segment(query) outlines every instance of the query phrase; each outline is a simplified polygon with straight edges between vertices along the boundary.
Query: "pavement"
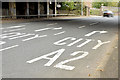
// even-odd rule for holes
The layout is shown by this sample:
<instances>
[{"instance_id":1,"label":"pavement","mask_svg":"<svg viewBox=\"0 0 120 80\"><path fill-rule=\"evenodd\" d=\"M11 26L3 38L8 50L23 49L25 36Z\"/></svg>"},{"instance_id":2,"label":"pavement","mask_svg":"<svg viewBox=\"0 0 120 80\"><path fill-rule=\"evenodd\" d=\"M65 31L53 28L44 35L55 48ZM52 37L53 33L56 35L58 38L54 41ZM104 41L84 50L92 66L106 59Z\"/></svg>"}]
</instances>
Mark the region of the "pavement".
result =
<instances>
[{"instance_id":1,"label":"pavement","mask_svg":"<svg viewBox=\"0 0 120 80\"><path fill-rule=\"evenodd\" d=\"M71 18L53 19L37 20L25 22L26 21L20 22L6 23L2 23L2 28L0 28L2 32L0 36L2 40L1 42L0 40L0 45L2 45L2 49L0 49L0 52L2 52L2 77L5 78L92 78L108 78L110 77L117 78L117 65L111 66L113 61L115 61L116 63L113 64L117 64L117 52L118 42L117 43L118 37L118 17L116 16L112 18L103 17L99 17L97 16L95 17L89 17L81 18L75 17ZM108 72L111 70L113 72ZM113 69L116 68L116 70Z\"/></svg>"}]
</instances>

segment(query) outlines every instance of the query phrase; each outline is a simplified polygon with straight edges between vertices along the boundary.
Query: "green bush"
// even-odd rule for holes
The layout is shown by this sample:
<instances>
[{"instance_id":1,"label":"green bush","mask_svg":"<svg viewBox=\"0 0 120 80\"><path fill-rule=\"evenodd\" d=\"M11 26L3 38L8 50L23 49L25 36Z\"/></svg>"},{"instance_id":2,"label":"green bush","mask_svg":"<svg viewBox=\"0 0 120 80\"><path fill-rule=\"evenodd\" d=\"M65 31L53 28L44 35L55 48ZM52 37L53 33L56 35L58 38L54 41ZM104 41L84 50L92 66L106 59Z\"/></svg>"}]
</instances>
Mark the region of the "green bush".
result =
<instances>
[{"instance_id":1,"label":"green bush","mask_svg":"<svg viewBox=\"0 0 120 80\"><path fill-rule=\"evenodd\" d=\"M92 8L90 11L90 15L95 15L100 16L101 14L100 15L100 10L96 9L93 10Z\"/></svg>"}]
</instances>

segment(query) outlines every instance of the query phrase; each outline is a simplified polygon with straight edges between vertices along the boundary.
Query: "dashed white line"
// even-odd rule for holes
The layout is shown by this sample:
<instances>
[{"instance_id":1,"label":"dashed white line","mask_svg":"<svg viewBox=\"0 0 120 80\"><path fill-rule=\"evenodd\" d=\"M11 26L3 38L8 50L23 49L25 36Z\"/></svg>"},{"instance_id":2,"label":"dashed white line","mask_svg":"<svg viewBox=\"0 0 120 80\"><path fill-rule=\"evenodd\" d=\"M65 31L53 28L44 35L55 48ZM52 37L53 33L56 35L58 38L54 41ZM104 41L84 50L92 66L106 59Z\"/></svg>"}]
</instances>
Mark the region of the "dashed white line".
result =
<instances>
[{"instance_id":1,"label":"dashed white line","mask_svg":"<svg viewBox=\"0 0 120 80\"><path fill-rule=\"evenodd\" d=\"M13 33L1 34L0 36L4 36L14 34L21 34L18 32L13 32Z\"/></svg>"},{"instance_id":2,"label":"dashed white line","mask_svg":"<svg viewBox=\"0 0 120 80\"><path fill-rule=\"evenodd\" d=\"M81 26L78 28L83 28L87 26Z\"/></svg>"},{"instance_id":3,"label":"dashed white line","mask_svg":"<svg viewBox=\"0 0 120 80\"><path fill-rule=\"evenodd\" d=\"M24 30L26 28L21 28L19 29L15 29L7 31L3 31L6 32L10 32L15 31Z\"/></svg>"},{"instance_id":4,"label":"dashed white line","mask_svg":"<svg viewBox=\"0 0 120 80\"><path fill-rule=\"evenodd\" d=\"M89 24L91 25L91 26L99 23L100 22L96 22L94 23Z\"/></svg>"},{"instance_id":5,"label":"dashed white line","mask_svg":"<svg viewBox=\"0 0 120 80\"><path fill-rule=\"evenodd\" d=\"M15 28L19 28L24 26L26 25L21 25L17 26L13 26L4 28L0 28L1 29L8 29Z\"/></svg>"},{"instance_id":6,"label":"dashed white line","mask_svg":"<svg viewBox=\"0 0 120 80\"><path fill-rule=\"evenodd\" d=\"M57 27L59 28L53 28L53 30L59 30L63 28L61 27Z\"/></svg>"},{"instance_id":7,"label":"dashed white line","mask_svg":"<svg viewBox=\"0 0 120 80\"><path fill-rule=\"evenodd\" d=\"M43 31L51 29L52 28L45 28L41 29L35 30L35 32Z\"/></svg>"},{"instance_id":8,"label":"dashed white line","mask_svg":"<svg viewBox=\"0 0 120 80\"><path fill-rule=\"evenodd\" d=\"M0 40L0 45L2 45L6 43L7 42L1 41Z\"/></svg>"},{"instance_id":9,"label":"dashed white line","mask_svg":"<svg viewBox=\"0 0 120 80\"><path fill-rule=\"evenodd\" d=\"M65 31L60 32L53 35L59 35L65 33Z\"/></svg>"},{"instance_id":10,"label":"dashed white line","mask_svg":"<svg viewBox=\"0 0 120 80\"><path fill-rule=\"evenodd\" d=\"M2 28L0 28L0 29L4 29Z\"/></svg>"},{"instance_id":11,"label":"dashed white line","mask_svg":"<svg viewBox=\"0 0 120 80\"><path fill-rule=\"evenodd\" d=\"M18 47L20 45L13 45L15 46L11 46L6 48L0 49L0 51L4 51L12 48Z\"/></svg>"},{"instance_id":12,"label":"dashed white line","mask_svg":"<svg viewBox=\"0 0 120 80\"><path fill-rule=\"evenodd\" d=\"M28 34L20 36L17 37L9 38L10 40L19 38L28 36L32 35L36 35L34 34Z\"/></svg>"},{"instance_id":13,"label":"dashed white line","mask_svg":"<svg viewBox=\"0 0 120 80\"><path fill-rule=\"evenodd\" d=\"M38 37L40 38L48 36L46 35L42 35L40 36Z\"/></svg>"},{"instance_id":14,"label":"dashed white line","mask_svg":"<svg viewBox=\"0 0 120 80\"><path fill-rule=\"evenodd\" d=\"M4 36L0 37L2 39L13 37L26 34L27 33L19 33L19 34L8 36Z\"/></svg>"},{"instance_id":15,"label":"dashed white line","mask_svg":"<svg viewBox=\"0 0 120 80\"><path fill-rule=\"evenodd\" d=\"M39 35L37 34L33 37L31 37L23 40L21 41L26 41L34 39L39 37Z\"/></svg>"},{"instance_id":16,"label":"dashed white line","mask_svg":"<svg viewBox=\"0 0 120 80\"><path fill-rule=\"evenodd\" d=\"M50 26L58 24L59 23L55 23L51 24L47 24L47 26Z\"/></svg>"}]
</instances>

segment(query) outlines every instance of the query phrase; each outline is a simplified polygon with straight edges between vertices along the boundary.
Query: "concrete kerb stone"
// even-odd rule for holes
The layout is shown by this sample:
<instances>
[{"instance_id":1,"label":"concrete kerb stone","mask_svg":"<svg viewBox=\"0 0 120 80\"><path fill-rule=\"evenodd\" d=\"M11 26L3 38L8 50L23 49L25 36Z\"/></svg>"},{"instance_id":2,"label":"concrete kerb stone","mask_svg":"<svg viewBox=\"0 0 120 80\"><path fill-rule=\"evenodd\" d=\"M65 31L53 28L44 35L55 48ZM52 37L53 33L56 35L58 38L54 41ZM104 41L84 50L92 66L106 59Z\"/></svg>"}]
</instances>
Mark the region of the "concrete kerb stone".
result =
<instances>
[{"instance_id":1,"label":"concrete kerb stone","mask_svg":"<svg viewBox=\"0 0 120 80\"><path fill-rule=\"evenodd\" d=\"M81 18L94 17L96 16L57 16L59 17L54 17L44 18L40 18L26 19L14 19L6 18L2 19L2 23L10 23L23 22L29 22L34 21L47 20L54 19L52 20L59 19L70 19Z\"/></svg>"}]
</instances>

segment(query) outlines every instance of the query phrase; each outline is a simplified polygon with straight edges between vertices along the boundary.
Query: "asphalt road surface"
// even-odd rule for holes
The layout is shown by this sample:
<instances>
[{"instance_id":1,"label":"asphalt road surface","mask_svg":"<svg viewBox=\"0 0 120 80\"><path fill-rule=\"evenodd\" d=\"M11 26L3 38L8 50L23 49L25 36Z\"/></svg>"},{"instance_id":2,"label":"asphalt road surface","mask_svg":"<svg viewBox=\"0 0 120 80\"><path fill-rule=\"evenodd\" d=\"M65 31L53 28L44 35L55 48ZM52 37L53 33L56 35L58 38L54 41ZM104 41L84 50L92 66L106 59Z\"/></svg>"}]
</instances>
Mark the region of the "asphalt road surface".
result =
<instances>
[{"instance_id":1,"label":"asphalt road surface","mask_svg":"<svg viewBox=\"0 0 120 80\"><path fill-rule=\"evenodd\" d=\"M98 78L102 76L97 72L104 72L104 66L106 70L106 62L107 63L110 59L110 55L114 54L114 49L117 49L116 43L117 45L118 25L118 17L116 16L112 18L94 17L83 18L63 19L53 19L37 21L20 23L19 22L15 23L7 23L3 24L1 29L0 30L2 30L2 35L1 33L0 37L3 41L0 41L0 45L2 45L2 49L0 49L0 52L2 52L2 77L5 78L87 78L94 77ZM115 72L113 77L117 77L118 72ZM111 72L107 71L108 72L104 74L108 74ZM111 66L111 64L108 64L107 66ZM104 77L108 77L106 76L104 75Z\"/></svg>"}]
</instances>

